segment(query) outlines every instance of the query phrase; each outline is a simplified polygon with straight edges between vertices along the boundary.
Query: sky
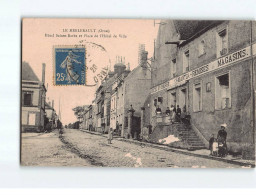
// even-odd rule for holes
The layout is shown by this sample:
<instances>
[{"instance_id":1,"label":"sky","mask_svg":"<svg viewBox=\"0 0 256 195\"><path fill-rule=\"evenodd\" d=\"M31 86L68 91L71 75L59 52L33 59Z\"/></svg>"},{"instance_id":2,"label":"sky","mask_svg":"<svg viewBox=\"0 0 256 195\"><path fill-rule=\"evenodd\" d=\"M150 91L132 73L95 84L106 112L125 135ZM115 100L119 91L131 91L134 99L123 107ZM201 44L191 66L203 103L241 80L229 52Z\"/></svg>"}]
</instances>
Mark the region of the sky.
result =
<instances>
[{"instance_id":1,"label":"sky","mask_svg":"<svg viewBox=\"0 0 256 195\"><path fill-rule=\"evenodd\" d=\"M114 64L117 62L117 56L120 56L118 61L121 61L127 65L130 64L130 70L134 69L138 64L138 52L139 44L145 44L145 48L148 52L148 58L152 57L154 48L154 39L156 39L158 29L158 25L154 25L154 20L122 19L76 19L36 18L25 18L22 22L22 61L28 62L40 80L42 77L42 63L46 64L45 84L47 87L47 102L54 100L54 107L57 112L61 109L61 119L64 125L77 120L71 108L84 105L90 105L95 96L96 85L95 80L101 81L97 75L105 68L113 71ZM87 84L92 86L73 85L71 86L55 86L53 78L55 73L53 47L72 47L81 45L85 46L87 58L86 63L89 68L86 75ZM90 69L94 63L98 69Z\"/></svg>"}]
</instances>

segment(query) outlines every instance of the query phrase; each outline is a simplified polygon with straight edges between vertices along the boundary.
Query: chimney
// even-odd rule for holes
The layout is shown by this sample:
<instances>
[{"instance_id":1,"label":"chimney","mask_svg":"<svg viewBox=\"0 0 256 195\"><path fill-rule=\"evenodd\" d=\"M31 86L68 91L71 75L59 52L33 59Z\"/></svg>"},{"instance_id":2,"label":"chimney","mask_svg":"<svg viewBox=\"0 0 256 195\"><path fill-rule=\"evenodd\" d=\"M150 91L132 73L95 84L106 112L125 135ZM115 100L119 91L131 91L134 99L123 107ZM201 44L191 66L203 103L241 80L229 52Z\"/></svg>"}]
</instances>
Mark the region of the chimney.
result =
<instances>
[{"instance_id":1,"label":"chimney","mask_svg":"<svg viewBox=\"0 0 256 195\"><path fill-rule=\"evenodd\" d=\"M46 66L44 62L42 65L42 83L45 83L45 66Z\"/></svg>"},{"instance_id":2,"label":"chimney","mask_svg":"<svg viewBox=\"0 0 256 195\"><path fill-rule=\"evenodd\" d=\"M52 100L52 107L54 110L54 100Z\"/></svg>"}]
</instances>

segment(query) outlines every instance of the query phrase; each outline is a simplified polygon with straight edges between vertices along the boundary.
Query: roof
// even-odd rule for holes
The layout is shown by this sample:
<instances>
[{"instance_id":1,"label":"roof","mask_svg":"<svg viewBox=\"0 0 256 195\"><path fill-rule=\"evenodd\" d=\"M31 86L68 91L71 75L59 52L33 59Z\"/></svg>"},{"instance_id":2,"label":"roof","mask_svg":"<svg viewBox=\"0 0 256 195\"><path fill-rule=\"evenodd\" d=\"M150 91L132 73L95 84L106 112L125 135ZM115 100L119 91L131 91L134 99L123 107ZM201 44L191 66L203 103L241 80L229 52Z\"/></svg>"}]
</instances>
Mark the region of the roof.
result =
<instances>
[{"instance_id":1,"label":"roof","mask_svg":"<svg viewBox=\"0 0 256 195\"><path fill-rule=\"evenodd\" d=\"M40 81L29 64L26 62L22 62L22 80L35 81Z\"/></svg>"},{"instance_id":2,"label":"roof","mask_svg":"<svg viewBox=\"0 0 256 195\"><path fill-rule=\"evenodd\" d=\"M117 63L113 66L115 67L119 66L123 67L127 67L122 63Z\"/></svg>"},{"instance_id":3,"label":"roof","mask_svg":"<svg viewBox=\"0 0 256 195\"><path fill-rule=\"evenodd\" d=\"M45 102L45 109L50 109L54 110L54 108L53 108L48 104L50 103Z\"/></svg>"},{"instance_id":4,"label":"roof","mask_svg":"<svg viewBox=\"0 0 256 195\"><path fill-rule=\"evenodd\" d=\"M175 20L173 21L176 28L180 35L180 39L182 40L186 40L190 38L200 31L216 22L216 21L211 20L205 21L207 20Z\"/></svg>"}]
</instances>

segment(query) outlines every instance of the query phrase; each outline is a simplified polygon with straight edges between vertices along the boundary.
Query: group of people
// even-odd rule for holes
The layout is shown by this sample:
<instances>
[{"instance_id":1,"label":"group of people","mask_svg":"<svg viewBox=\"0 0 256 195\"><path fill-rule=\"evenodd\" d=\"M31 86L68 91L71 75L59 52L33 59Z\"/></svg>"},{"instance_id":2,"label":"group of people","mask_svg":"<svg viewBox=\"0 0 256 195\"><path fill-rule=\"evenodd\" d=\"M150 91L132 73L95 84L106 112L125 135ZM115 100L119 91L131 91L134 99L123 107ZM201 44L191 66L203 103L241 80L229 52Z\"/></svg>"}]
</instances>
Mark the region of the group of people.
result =
<instances>
[{"instance_id":1,"label":"group of people","mask_svg":"<svg viewBox=\"0 0 256 195\"><path fill-rule=\"evenodd\" d=\"M209 145L210 155L223 157L227 155L227 146L226 142L227 136L227 130L226 132L227 125L222 123L221 128L218 132L217 137L216 139L213 133L209 141Z\"/></svg>"},{"instance_id":2,"label":"group of people","mask_svg":"<svg viewBox=\"0 0 256 195\"><path fill-rule=\"evenodd\" d=\"M183 114L185 115L186 111L186 106L183 107L183 113L180 107L179 106L178 104L177 107L173 105L171 105L170 109L168 106L166 110L166 115L171 117L171 123L174 123L175 121L180 122L182 117L182 113ZM160 107L158 106L156 109L156 114L161 114L162 112Z\"/></svg>"}]
</instances>

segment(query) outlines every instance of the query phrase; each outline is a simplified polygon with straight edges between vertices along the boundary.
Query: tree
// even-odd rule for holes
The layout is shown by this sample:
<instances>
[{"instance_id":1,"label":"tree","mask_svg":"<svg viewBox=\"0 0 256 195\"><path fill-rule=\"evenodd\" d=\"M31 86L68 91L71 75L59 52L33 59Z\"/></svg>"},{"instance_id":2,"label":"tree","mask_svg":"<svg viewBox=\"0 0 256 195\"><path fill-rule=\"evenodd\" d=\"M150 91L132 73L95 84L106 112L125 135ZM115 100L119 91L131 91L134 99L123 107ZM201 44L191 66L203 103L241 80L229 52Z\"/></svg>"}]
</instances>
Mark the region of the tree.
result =
<instances>
[{"instance_id":1,"label":"tree","mask_svg":"<svg viewBox=\"0 0 256 195\"><path fill-rule=\"evenodd\" d=\"M72 109L74 112L74 113L78 120L81 118L83 118L83 115L85 110L83 106L78 106Z\"/></svg>"}]
</instances>

